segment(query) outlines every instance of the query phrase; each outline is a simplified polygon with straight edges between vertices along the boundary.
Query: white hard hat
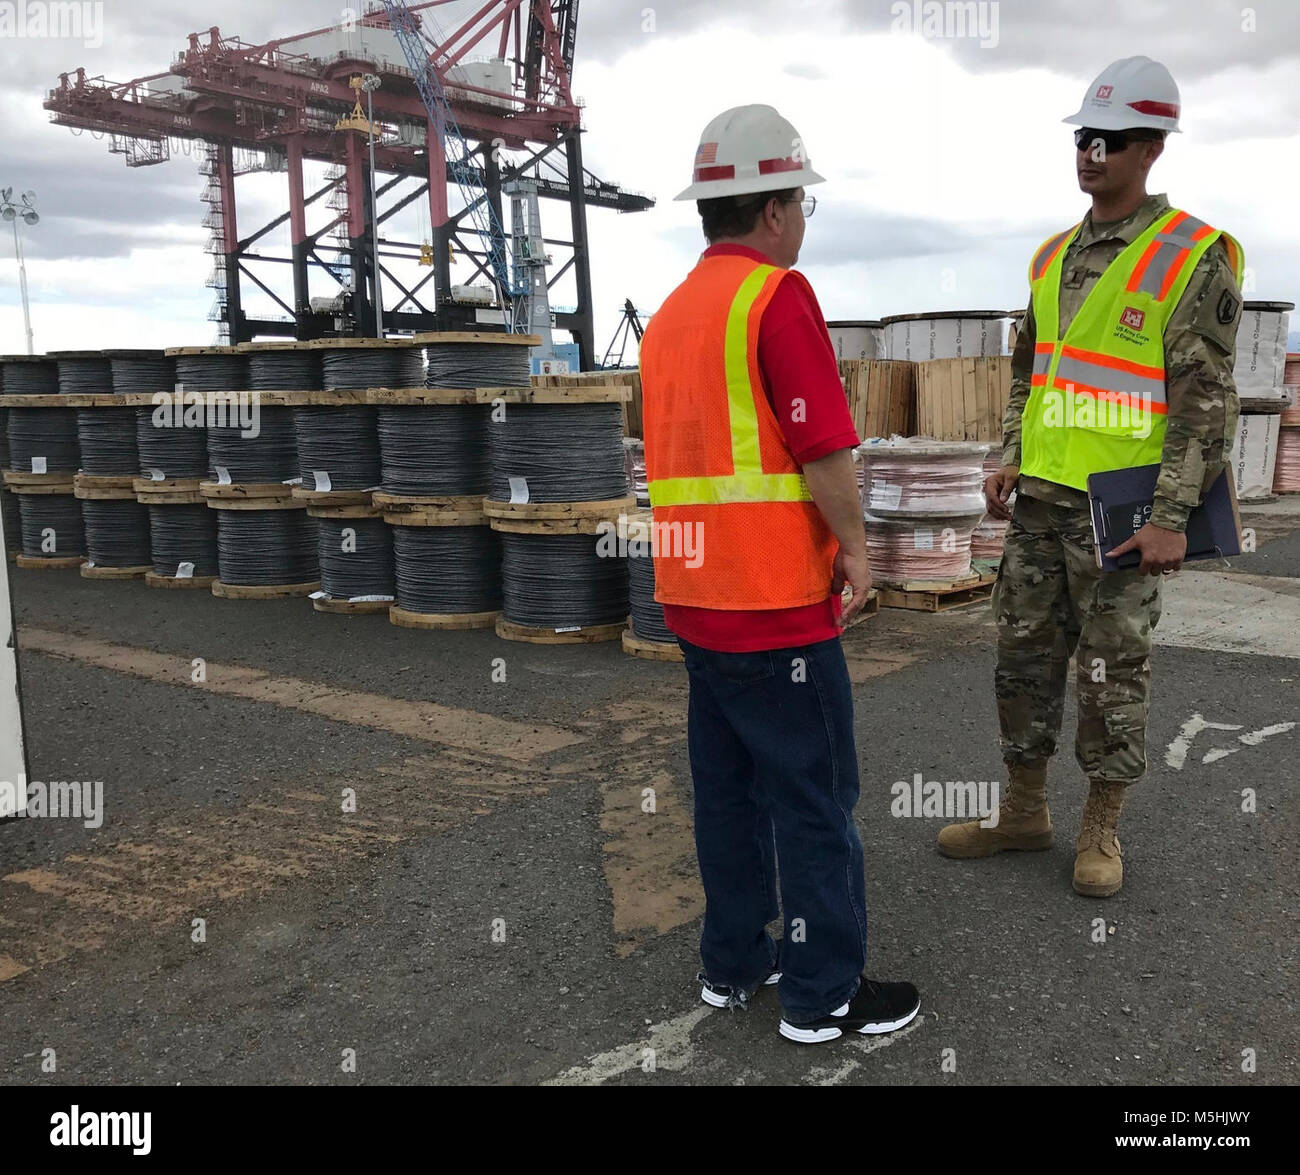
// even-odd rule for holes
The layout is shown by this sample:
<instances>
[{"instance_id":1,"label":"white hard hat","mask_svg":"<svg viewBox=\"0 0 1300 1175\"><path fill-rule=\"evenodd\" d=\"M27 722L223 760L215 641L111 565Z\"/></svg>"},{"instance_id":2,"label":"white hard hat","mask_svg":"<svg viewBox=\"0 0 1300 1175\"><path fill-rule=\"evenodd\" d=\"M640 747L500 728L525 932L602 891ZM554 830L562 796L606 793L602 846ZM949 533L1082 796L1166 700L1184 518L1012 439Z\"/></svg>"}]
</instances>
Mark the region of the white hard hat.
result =
<instances>
[{"instance_id":1,"label":"white hard hat","mask_svg":"<svg viewBox=\"0 0 1300 1175\"><path fill-rule=\"evenodd\" d=\"M765 105L748 105L730 109L714 118L704 130L695 157L693 183L677 196L675 200L698 200L796 188L824 182L824 178L812 170L802 140L793 126L772 107Z\"/></svg>"},{"instance_id":2,"label":"white hard hat","mask_svg":"<svg viewBox=\"0 0 1300 1175\"><path fill-rule=\"evenodd\" d=\"M1077 113L1064 119L1065 123L1102 130L1122 130L1141 127L1171 132L1179 132L1180 97L1176 83L1165 66L1145 56L1135 56L1113 62L1095 78Z\"/></svg>"}]
</instances>

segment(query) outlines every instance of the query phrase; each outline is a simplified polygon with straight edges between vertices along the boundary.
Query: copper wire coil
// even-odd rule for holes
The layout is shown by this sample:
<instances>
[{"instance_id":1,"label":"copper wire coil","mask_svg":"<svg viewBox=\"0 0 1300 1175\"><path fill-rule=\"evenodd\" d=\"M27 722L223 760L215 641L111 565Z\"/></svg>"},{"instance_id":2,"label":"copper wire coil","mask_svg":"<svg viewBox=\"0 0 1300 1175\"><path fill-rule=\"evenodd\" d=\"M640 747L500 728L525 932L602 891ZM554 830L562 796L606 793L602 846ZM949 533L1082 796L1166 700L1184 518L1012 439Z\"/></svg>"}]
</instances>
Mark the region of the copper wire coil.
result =
<instances>
[{"instance_id":1,"label":"copper wire coil","mask_svg":"<svg viewBox=\"0 0 1300 1175\"><path fill-rule=\"evenodd\" d=\"M977 560L999 560L1004 552L1005 535L1009 525L1008 521L994 519L986 515L972 532L971 545L971 558Z\"/></svg>"},{"instance_id":2,"label":"copper wire coil","mask_svg":"<svg viewBox=\"0 0 1300 1175\"><path fill-rule=\"evenodd\" d=\"M1285 427L1280 430L1277 451L1273 488L1275 492L1300 492L1300 427Z\"/></svg>"},{"instance_id":3,"label":"copper wire coil","mask_svg":"<svg viewBox=\"0 0 1300 1175\"><path fill-rule=\"evenodd\" d=\"M866 538L868 558L873 577L883 582L903 583L920 580L950 581L963 578L971 573L971 536L976 519L969 516L930 520L918 523L880 519L868 514L866 518Z\"/></svg>"},{"instance_id":4,"label":"copper wire coil","mask_svg":"<svg viewBox=\"0 0 1300 1175\"><path fill-rule=\"evenodd\" d=\"M1281 414L1280 423L1282 427L1295 426L1300 425L1300 386L1291 382L1288 376L1288 384L1283 387L1287 406ZM1300 381L1300 372L1295 372L1295 378Z\"/></svg>"},{"instance_id":5,"label":"copper wire coil","mask_svg":"<svg viewBox=\"0 0 1300 1175\"><path fill-rule=\"evenodd\" d=\"M985 450L974 446L953 445L950 449L937 443L908 446L872 445L864 449L865 464L864 505L866 510L879 516L982 514L984 506L983 486Z\"/></svg>"}]
</instances>

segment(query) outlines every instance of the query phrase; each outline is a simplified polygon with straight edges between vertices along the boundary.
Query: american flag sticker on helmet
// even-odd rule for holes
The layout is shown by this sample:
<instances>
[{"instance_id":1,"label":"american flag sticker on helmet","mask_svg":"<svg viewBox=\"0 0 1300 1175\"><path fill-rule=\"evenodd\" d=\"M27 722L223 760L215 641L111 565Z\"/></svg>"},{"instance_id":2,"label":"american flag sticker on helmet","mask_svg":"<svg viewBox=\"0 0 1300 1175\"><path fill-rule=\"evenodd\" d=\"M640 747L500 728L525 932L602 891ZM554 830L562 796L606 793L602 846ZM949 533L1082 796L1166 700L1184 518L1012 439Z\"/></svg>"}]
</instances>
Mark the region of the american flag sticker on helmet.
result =
<instances>
[{"instance_id":1,"label":"american flag sticker on helmet","mask_svg":"<svg viewBox=\"0 0 1300 1175\"><path fill-rule=\"evenodd\" d=\"M707 165L711 165L716 163L718 142L700 143L697 150L696 161L696 166Z\"/></svg>"}]
</instances>

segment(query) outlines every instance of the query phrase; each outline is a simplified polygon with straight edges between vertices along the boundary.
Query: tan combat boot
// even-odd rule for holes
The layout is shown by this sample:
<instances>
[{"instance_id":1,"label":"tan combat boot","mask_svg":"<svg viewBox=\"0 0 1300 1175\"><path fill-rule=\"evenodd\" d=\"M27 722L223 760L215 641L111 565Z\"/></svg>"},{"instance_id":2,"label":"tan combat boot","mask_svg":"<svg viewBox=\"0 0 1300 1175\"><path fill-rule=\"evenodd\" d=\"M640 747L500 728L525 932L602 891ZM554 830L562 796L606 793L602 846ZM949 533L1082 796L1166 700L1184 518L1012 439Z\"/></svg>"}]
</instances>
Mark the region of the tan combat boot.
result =
<instances>
[{"instance_id":1,"label":"tan combat boot","mask_svg":"<svg viewBox=\"0 0 1300 1175\"><path fill-rule=\"evenodd\" d=\"M1124 797L1125 785L1091 781L1082 817L1082 827L1076 842L1076 859L1073 876L1073 889L1082 895L1094 897L1109 897L1121 889L1123 872L1120 846L1115 832Z\"/></svg>"},{"instance_id":2,"label":"tan combat boot","mask_svg":"<svg viewBox=\"0 0 1300 1175\"><path fill-rule=\"evenodd\" d=\"M1005 850L1044 850L1052 845L1052 829L1046 799L1047 763L1043 762L1032 766L1008 765L1009 779L1006 793L999 807L999 819L996 827L984 828L978 820L945 826L938 834L938 847L940 854L953 858L972 858L989 856Z\"/></svg>"}]
</instances>

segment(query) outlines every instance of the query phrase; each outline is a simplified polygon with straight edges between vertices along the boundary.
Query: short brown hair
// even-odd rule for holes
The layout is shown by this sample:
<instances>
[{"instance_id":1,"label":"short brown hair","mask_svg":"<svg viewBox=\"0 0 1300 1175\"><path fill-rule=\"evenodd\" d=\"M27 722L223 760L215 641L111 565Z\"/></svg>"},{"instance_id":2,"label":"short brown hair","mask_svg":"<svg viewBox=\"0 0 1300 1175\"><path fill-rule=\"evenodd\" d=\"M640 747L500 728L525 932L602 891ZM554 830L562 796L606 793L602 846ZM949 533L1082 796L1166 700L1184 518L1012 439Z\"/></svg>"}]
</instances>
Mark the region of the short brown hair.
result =
<instances>
[{"instance_id":1,"label":"short brown hair","mask_svg":"<svg viewBox=\"0 0 1300 1175\"><path fill-rule=\"evenodd\" d=\"M709 244L724 238L744 237L752 232L767 203L774 198L784 203L795 200L798 188L759 193L722 197L697 201L697 207L701 217L704 235Z\"/></svg>"}]
</instances>

